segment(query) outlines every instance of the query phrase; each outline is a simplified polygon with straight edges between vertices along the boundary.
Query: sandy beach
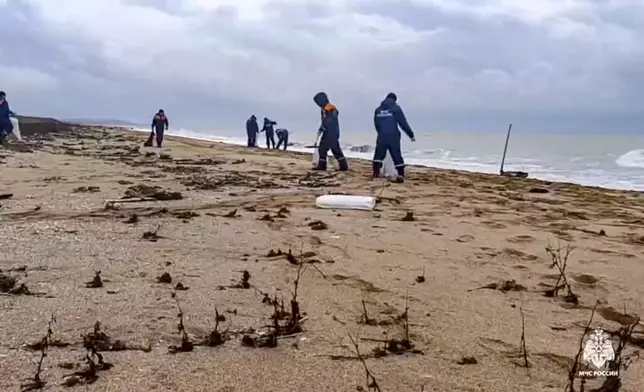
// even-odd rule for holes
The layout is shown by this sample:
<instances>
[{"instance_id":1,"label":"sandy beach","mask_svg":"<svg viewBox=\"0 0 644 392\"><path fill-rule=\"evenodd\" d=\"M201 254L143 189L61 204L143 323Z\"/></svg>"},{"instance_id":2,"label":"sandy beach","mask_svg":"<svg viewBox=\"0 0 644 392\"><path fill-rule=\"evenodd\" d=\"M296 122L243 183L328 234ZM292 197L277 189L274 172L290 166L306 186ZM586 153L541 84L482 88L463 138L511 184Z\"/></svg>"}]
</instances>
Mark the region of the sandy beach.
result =
<instances>
[{"instance_id":1,"label":"sandy beach","mask_svg":"<svg viewBox=\"0 0 644 392\"><path fill-rule=\"evenodd\" d=\"M406 184L370 180L370 162L350 160L351 172L311 173L310 155L243 147L170 137L162 150L142 147L147 135L114 128L69 127L61 124L27 124L22 131L26 141L0 150L0 194L11 194L0 200L0 374L0 391L17 391L34 377L42 351L34 345L46 337L49 319L55 314L40 377L46 391L69 390L128 392L169 391L368 391L365 369L349 336L358 343L360 355L382 391L535 392L564 391L587 324L615 333L621 328L635 324L622 355L644 348L644 326L636 318L644 313L644 194L409 166ZM379 196L375 211L317 210L315 197L327 193ZM623 391L641 391L644 363L636 361L620 373ZM560 274L546 248L564 248L573 246L563 275L569 286L552 293ZM85 356L95 348L110 366L89 371ZM181 346L179 306L191 351L169 353L169 346ZM126 197L156 199L151 201L105 203ZM296 283L299 317L290 309ZM603 379L587 380L587 391L602 384ZM281 329L272 334L275 312ZM98 320L102 334L91 335ZM101 284L90 284L99 270ZM276 343L277 347L247 347Z\"/></svg>"}]
</instances>

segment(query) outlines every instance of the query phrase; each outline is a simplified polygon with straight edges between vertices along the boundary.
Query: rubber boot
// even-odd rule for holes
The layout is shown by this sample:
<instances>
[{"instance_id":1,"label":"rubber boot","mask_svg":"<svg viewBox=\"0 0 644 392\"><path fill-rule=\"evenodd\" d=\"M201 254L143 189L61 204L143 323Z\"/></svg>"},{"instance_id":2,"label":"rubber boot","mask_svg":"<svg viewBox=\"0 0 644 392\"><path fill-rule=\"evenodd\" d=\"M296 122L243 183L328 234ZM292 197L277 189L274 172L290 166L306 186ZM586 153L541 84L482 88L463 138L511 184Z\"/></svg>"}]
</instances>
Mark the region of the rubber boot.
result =
<instances>
[{"instance_id":1,"label":"rubber boot","mask_svg":"<svg viewBox=\"0 0 644 392\"><path fill-rule=\"evenodd\" d=\"M327 170L327 166L326 162L322 163L323 162L318 162L318 165L312 168L313 171L325 171Z\"/></svg>"},{"instance_id":2,"label":"rubber boot","mask_svg":"<svg viewBox=\"0 0 644 392\"><path fill-rule=\"evenodd\" d=\"M373 170L372 174L372 178L375 179L379 178L380 176L380 170L381 168L379 163L373 162L372 165L372 170Z\"/></svg>"},{"instance_id":3,"label":"rubber boot","mask_svg":"<svg viewBox=\"0 0 644 392\"><path fill-rule=\"evenodd\" d=\"M345 156L345 158L341 160L338 160L339 167L339 171L346 172L349 170L347 161Z\"/></svg>"},{"instance_id":4,"label":"rubber boot","mask_svg":"<svg viewBox=\"0 0 644 392\"><path fill-rule=\"evenodd\" d=\"M396 183L404 183L405 175L405 170L404 166L402 166L397 168L398 175L394 181Z\"/></svg>"}]
</instances>

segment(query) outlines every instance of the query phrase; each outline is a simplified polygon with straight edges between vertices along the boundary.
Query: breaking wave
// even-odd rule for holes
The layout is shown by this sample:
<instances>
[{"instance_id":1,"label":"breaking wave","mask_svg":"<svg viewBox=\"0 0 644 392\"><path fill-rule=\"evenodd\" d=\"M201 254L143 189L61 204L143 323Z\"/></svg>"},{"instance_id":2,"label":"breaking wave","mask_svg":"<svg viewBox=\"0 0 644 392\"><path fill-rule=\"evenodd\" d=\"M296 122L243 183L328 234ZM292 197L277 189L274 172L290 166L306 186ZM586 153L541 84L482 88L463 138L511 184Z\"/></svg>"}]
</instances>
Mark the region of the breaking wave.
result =
<instances>
[{"instance_id":1,"label":"breaking wave","mask_svg":"<svg viewBox=\"0 0 644 392\"><path fill-rule=\"evenodd\" d=\"M644 168L644 149L638 149L634 150L631 150L617 158L615 162L618 166L630 168Z\"/></svg>"}]
</instances>

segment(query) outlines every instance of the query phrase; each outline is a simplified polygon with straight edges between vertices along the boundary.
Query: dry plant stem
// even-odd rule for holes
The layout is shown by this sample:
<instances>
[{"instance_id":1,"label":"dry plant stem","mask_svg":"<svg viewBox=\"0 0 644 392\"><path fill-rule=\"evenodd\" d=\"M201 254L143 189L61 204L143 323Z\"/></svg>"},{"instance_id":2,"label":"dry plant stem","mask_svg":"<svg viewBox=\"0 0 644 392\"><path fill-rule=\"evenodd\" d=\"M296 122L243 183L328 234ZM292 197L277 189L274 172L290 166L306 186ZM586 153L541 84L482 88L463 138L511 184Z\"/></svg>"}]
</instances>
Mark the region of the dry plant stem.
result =
<instances>
[{"instance_id":1,"label":"dry plant stem","mask_svg":"<svg viewBox=\"0 0 644 392\"><path fill-rule=\"evenodd\" d=\"M181 337L181 345L178 347L170 346L170 352L175 353L181 351L185 352L188 351L192 351L193 347L193 344L190 340L185 328L184 320L183 315L184 315L179 302L178 297L176 289L172 294L172 296L175 300L178 312L177 317L179 321L177 327Z\"/></svg>"},{"instance_id":2,"label":"dry plant stem","mask_svg":"<svg viewBox=\"0 0 644 392\"><path fill-rule=\"evenodd\" d=\"M218 309L215 306L215 324L214 328L204 339L200 344L205 345L211 347L215 347L224 344L226 337L225 337L228 332L227 330L222 333L219 332L219 327L220 321L224 321L225 317L219 313Z\"/></svg>"},{"instance_id":3,"label":"dry plant stem","mask_svg":"<svg viewBox=\"0 0 644 392\"><path fill-rule=\"evenodd\" d=\"M185 327L183 316L183 312L180 306L177 296L175 291L174 296L174 297L178 311L178 315L177 317L179 318L178 329L181 335L182 341L184 340L188 340L188 337L186 332Z\"/></svg>"},{"instance_id":4,"label":"dry plant stem","mask_svg":"<svg viewBox=\"0 0 644 392\"><path fill-rule=\"evenodd\" d=\"M304 270L305 265L307 264L299 263L296 278L294 281L294 289L292 293L291 308L291 318L288 333L299 332L300 328L299 324L300 322L300 314L299 303L297 298L300 279Z\"/></svg>"},{"instance_id":5,"label":"dry plant stem","mask_svg":"<svg viewBox=\"0 0 644 392\"><path fill-rule=\"evenodd\" d=\"M303 271L304 273L304 268L305 264L301 263L298 266L297 275L296 273L296 278L294 281L294 289L292 293L292 297L293 301L296 301L297 299L299 284Z\"/></svg>"},{"instance_id":6,"label":"dry plant stem","mask_svg":"<svg viewBox=\"0 0 644 392\"><path fill-rule=\"evenodd\" d=\"M304 241L302 241L301 245L300 256L299 265L306 264L310 265L321 275L323 279L327 279L328 278L326 274L316 266L316 265L309 261L309 262L306 261L304 255Z\"/></svg>"},{"instance_id":7,"label":"dry plant stem","mask_svg":"<svg viewBox=\"0 0 644 392\"><path fill-rule=\"evenodd\" d=\"M55 315L53 313L50 318L45 336L41 339L41 353L33 379L31 383L24 386L23 391L27 391L31 390L40 389L44 387L45 383L41 378L42 366L45 358L47 354L53 333L52 326L56 321Z\"/></svg>"},{"instance_id":8,"label":"dry plant stem","mask_svg":"<svg viewBox=\"0 0 644 392\"><path fill-rule=\"evenodd\" d=\"M280 311L277 299L273 302L274 309L273 326L273 331L274 335L278 335L280 331L279 319Z\"/></svg>"},{"instance_id":9,"label":"dry plant stem","mask_svg":"<svg viewBox=\"0 0 644 392\"><path fill-rule=\"evenodd\" d=\"M405 303L404 318L404 322L405 338L406 342L411 343L410 338L409 317L409 308L408 304L409 300L409 292L407 291L405 299Z\"/></svg>"},{"instance_id":10,"label":"dry plant stem","mask_svg":"<svg viewBox=\"0 0 644 392\"><path fill-rule=\"evenodd\" d=\"M158 199L151 198L137 197L138 198L118 199L109 199L105 200L106 204L125 203L146 202L149 201L158 201Z\"/></svg>"},{"instance_id":11,"label":"dry plant stem","mask_svg":"<svg viewBox=\"0 0 644 392\"><path fill-rule=\"evenodd\" d=\"M599 301L597 301L592 309L590 317L588 322L580 338L579 343L579 348L572 365L569 371L568 378L568 383L566 387L565 392L575 392L574 383L576 376L578 372L580 360L582 356L584 348L584 340L591 325L594 317L595 312L599 304ZM582 388L580 392L583 392L583 386L586 380L582 379Z\"/></svg>"},{"instance_id":12,"label":"dry plant stem","mask_svg":"<svg viewBox=\"0 0 644 392\"><path fill-rule=\"evenodd\" d=\"M218 332L218 328L219 324L220 315L217 308L215 306L215 324L214 331L217 332Z\"/></svg>"},{"instance_id":13,"label":"dry plant stem","mask_svg":"<svg viewBox=\"0 0 644 392\"><path fill-rule=\"evenodd\" d=\"M634 357L639 357L640 353L638 350L628 355L623 355L623 351L628 343L632 340L632 335L635 329L640 323L640 317L637 317L631 325L621 328L619 338L618 346L615 351L616 353L614 362L621 368L625 370L630 366L630 363Z\"/></svg>"},{"instance_id":14,"label":"dry plant stem","mask_svg":"<svg viewBox=\"0 0 644 392\"><path fill-rule=\"evenodd\" d=\"M376 200L380 199L382 196L385 190L390 184L385 180L383 183L382 187L378 193L376 197Z\"/></svg>"},{"instance_id":15,"label":"dry plant stem","mask_svg":"<svg viewBox=\"0 0 644 392\"><path fill-rule=\"evenodd\" d=\"M550 268L557 267L560 274L555 285L554 290L554 296L557 296L558 292L559 284L563 281L564 286L567 290L568 294L572 294L572 290L565 273L569 256L574 249L569 242L567 243L563 256L562 253L562 248L560 244L558 246L556 250L550 245L545 249L551 257L552 261Z\"/></svg>"},{"instance_id":16,"label":"dry plant stem","mask_svg":"<svg viewBox=\"0 0 644 392\"><path fill-rule=\"evenodd\" d=\"M42 365L45 357L46 357L50 341L51 343L51 337L53 333L52 324L56 321L53 314L48 322L48 326L46 334L42 341L42 346L40 359L39 359L35 376L34 377L34 381L41 382L40 375L42 369Z\"/></svg>"},{"instance_id":17,"label":"dry plant stem","mask_svg":"<svg viewBox=\"0 0 644 392\"><path fill-rule=\"evenodd\" d=\"M374 322L374 321L369 318L367 310L366 305L364 290L362 290L361 293L362 297L361 300L363 311L363 316L362 323L369 325L370 324Z\"/></svg>"},{"instance_id":18,"label":"dry plant stem","mask_svg":"<svg viewBox=\"0 0 644 392\"><path fill-rule=\"evenodd\" d=\"M630 354L624 355L623 351L631 340L634 330L640 322L640 318L638 316L631 325L620 328L618 332L619 338L617 347L615 350L615 357L610 365L609 370L616 371L627 370L630 366L635 358L639 358L640 352L636 351ZM622 386L621 376L618 372L618 376L611 376L607 377L598 392L619 392ZM624 314L627 314L625 309Z\"/></svg>"},{"instance_id":19,"label":"dry plant stem","mask_svg":"<svg viewBox=\"0 0 644 392\"><path fill-rule=\"evenodd\" d=\"M328 278L326 274L318 267L314 264L310 263L307 263L310 265L321 275L323 279L327 279Z\"/></svg>"},{"instance_id":20,"label":"dry plant stem","mask_svg":"<svg viewBox=\"0 0 644 392\"><path fill-rule=\"evenodd\" d=\"M382 391L377 381L373 375L368 367L364 358L360 353L359 346L357 342L350 333L348 335L351 341L353 346L356 353L357 359L360 361L364 368L366 376L366 381L368 390L372 390L376 392L382 392Z\"/></svg>"},{"instance_id":21,"label":"dry plant stem","mask_svg":"<svg viewBox=\"0 0 644 392\"><path fill-rule=\"evenodd\" d=\"M527 369L530 367L526 345L525 332L525 316L523 310L523 306L520 307L521 321L522 325L521 326L521 349L523 357L523 366Z\"/></svg>"}]
</instances>

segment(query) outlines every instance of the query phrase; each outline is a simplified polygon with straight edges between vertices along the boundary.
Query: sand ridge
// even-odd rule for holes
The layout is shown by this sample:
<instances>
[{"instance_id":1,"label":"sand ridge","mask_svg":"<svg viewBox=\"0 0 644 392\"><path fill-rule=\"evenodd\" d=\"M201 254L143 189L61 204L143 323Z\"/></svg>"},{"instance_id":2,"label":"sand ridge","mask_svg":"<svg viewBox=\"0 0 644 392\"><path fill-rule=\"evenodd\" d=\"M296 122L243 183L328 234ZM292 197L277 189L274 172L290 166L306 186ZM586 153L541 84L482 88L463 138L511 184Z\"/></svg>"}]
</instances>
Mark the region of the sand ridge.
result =
<instances>
[{"instance_id":1,"label":"sand ridge","mask_svg":"<svg viewBox=\"0 0 644 392\"><path fill-rule=\"evenodd\" d=\"M599 301L592 326L616 331L644 312L641 255L644 244L644 197L636 193L410 166L407 183L391 185L369 179L369 162L350 159L351 173L310 173L310 156L293 152L270 151L171 137L163 150L141 147L146 136L113 128L74 127L26 136L29 143L0 152L0 192L14 195L0 202L0 270L39 296L4 293L0 298L0 362L2 390L18 390L34 373L40 352L24 347L43 338L52 312L57 316L50 336L64 347L51 347L43 363L44 390L65 390L63 376L85 368L83 340L100 321L100 331L112 338L98 350L112 368L98 372L98 380L81 388L94 391L350 391L368 387L349 334L354 337L382 391L563 391L593 306ZM303 333L277 340L277 348L243 347L244 334L264 342L251 332L272 325L271 315L285 303L281 325L289 324L290 300L299 269L297 301ZM319 210L314 207L315 196L329 192L380 196L373 212ZM563 287L555 298L546 295L560 276L545 248L563 246L570 242L575 248L567 262L566 277L578 301L572 300ZM191 351L168 354L168 347L182 344L177 329L179 302L186 334L195 344L210 336L215 324L227 340L217 347L197 346ZM644 369L637 361L622 373L623 391L638 391ZM414 347L400 355L385 355L385 341L403 341L407 336ZM640 349L643 327L637 326L625 353ZM164 200L106 204L106 200L140 196ZM522 313L525 320L525 343L530 369L522 368ZM101 287L87 287L100 270ZM247 290L242 285L243 270L250 274ZM590 380L586 386L600 384L602 380Z\"/></svg>"}]
</instances>

